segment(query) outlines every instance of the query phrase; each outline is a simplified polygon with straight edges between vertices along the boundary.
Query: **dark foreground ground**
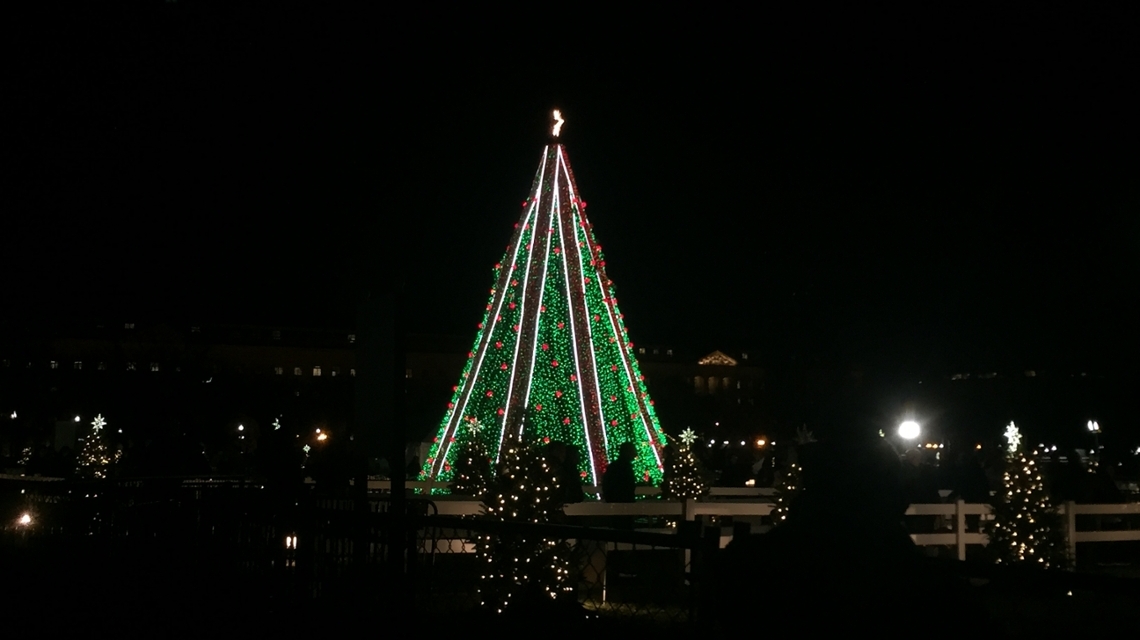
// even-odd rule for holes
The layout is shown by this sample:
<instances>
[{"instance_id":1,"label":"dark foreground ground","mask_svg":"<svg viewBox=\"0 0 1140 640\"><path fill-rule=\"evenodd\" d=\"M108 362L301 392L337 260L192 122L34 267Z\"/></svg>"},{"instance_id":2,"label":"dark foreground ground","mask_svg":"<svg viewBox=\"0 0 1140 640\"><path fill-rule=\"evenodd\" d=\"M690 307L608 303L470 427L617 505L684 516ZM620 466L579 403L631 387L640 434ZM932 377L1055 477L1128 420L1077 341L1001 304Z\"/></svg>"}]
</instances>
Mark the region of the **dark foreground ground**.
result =
<instances>
[{"instance_id":1,"label":"dark foreground ground","mask_svg":"<svg viewBox=\"0 0 1140 640\"><path fill-rule=\"evenodd\" d=\"M166 636L190 637L223 634L278 634L283 638L356 629L365 634L414 636L442 623L454 626L454 633L474 632L479 622L488 622L468 612L458 612L452 603L401 601L386 589L382 576L363 576L352 586L315 598L297 591L277 577L234 570L234 558L194 555L136 540L109 550L106 545L88 547L72 541L67 546L5 537L0 548L0 590L8 628L41 634L91 633L122 638ZM1072 595L1044 585L977 581L976 586L992 618L976 630L982 637L1103 633L1129 630L1140 607L1140 591L1073 590ZM520 630L564 638L587 631L647 630L657 637L694 637L706 624L661 623L628 617L615 618L603 612L589 614L589 619L570 622L553 613L515 622ZM907 636L935 635L957 613L931 602L928 627L923 629L900 629L891 623L890 603L885 603L880 631ZM756 602L756 609L742 614L755 617L757 634L794 630L794 624ZM1101 573L1140 577L1137 568L1107 565L1089 568ZM837 630L844 629L842 612L819 612L836 617Z\"/></svg>"}]
</instances>

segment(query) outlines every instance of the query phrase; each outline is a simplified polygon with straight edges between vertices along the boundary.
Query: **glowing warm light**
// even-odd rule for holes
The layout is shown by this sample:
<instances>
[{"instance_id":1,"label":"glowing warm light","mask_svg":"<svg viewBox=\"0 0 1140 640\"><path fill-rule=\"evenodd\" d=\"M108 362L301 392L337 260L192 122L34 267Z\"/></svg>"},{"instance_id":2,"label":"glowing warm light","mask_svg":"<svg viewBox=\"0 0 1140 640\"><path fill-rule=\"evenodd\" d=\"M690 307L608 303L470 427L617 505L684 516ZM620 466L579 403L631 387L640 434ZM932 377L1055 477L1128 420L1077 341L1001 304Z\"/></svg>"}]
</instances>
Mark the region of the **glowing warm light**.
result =
<instances>
[{"instance_id":1,"label":"glowing warm light","mask_svg":"<svg viewBox=\"0 0 1140 640\"><path fill-rule=\"evenodd\" d=\"M681 432L679 438L684 445L690 446L696 441L697 437L694 431L690 428L686 428L685 430Z\"/></svg>"},{"instance_id":2,"label":"glowing warm light","mask_svg":"<svg viewBox=\"0 0 1140 640\"><path fill-rule=\"evenodd\" d=\"M553 116L555 123L553 127L552 135L555 137L559 136L561 128L564 123L564 121L561 115L560 110L553 110Z\"/></svg>"},{"instance_id":3,"label":"glowing warm light","mask_svg":"<svg viewBox=\"0 0 1140 640\"><path fill-rule=\"evenodd\" d=\"M99 413L92 423L93 429L97 432L106 426L107 424L106 420Z\"/></svg>"},{"instance_id":4,"label":"glowing warm light","mask_svg":"<svg viewBox=\"0 0 1140 640\"><path fill-rule=\"evenodd\" d=\"M979 443L978 445L977 443L975 448L976 450L980 450L982 449L982 445Z\"/></svg>"},{"instance_id":5,"label":"glowing warm light","mask_svg":"<svg viewBox=\"0 0 1140 640\"><path fill-rule=\"evenodd\" d=\"M759 447L764 447L767 443L765 439L763 438L758 438L756 442L756 446Z\"/></svg>"},{"instance_id":6,"label":"glowing warm light","mask_svg":"<svg viewBox=\"0 0 1140 640\"><path fill-rule=\"evenodd\" d=\"M32 522L32 518L30 514L25 512L18 518L17 523L22 526L29 526Z\"/></svg>"},{"instance_id":7,"label":"glowing warm light","mask_svg":"<svg viewBox=\"0 0 1140 640\"><path fill-rule=\"evenodd\" d=\"M1100 433L1099 422L1090 420L1087 424L1087 427L1090 433Z\"/></svg>"},{"instance_id":8,"label":"glowing warm light","mask_svg":"<svg viewBox=\"0 0 1140 640\"><path fill-rule=\"evenodd\" d=\"M920 436L921 429L919 424L912 420L908 420L901 423L898 428L898 435L904 439L909 440L915 439Z\"/></svg>"},{"instance_id":9,"label":"glowing warm light","mask_svg":"<svg viewBox=\"0 0 1140 640\"><path fill-rule=\"evenodd\" d=\"M239 424L237 428L238 431L244 431L244 426L240 424Z\"/></svg>"},{"instance_id":10,"label":"glowing warm light","mask_svg":"<svg viewBox=\"0 0 1140 640\"><path fill-rule=\"evenodd\" d=\"M76 415L74 418L74 422L79 423L81 420L80 416Z\"/></svg>"},{"instance_id":11,"label":"glowing warm light","mask_svg":"<svg viewBox=\"0 0 1140 640\"><path fill-rule=\"evenodd\" d=\"M318 441L323 441L327 440L327 434L320 434L316 437Z\"/></svg>"},{"instance_id":12,"label":"glowing warm light","mask_svg":"<svg viewBox=\"0 0 1140 640\"><path fill-rule=\"evenodd\" d=\"M755 485L755 479L750 478L745 482L745 486L748 487L754 487Z\"/></svg>"}]
</instances>

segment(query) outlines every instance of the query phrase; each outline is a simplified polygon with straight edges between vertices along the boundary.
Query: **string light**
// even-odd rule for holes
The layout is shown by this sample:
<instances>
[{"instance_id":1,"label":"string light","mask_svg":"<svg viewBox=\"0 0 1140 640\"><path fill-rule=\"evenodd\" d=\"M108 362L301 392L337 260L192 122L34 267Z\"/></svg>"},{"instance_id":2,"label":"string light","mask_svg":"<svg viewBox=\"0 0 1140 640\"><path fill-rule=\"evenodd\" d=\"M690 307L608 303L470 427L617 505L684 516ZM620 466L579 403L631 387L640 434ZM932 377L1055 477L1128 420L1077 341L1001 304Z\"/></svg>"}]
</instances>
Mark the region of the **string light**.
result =
<instances>
[{"instance_id":1,"label":"string light","mask_svg":"<svg viewBox=\"0 0 1140 640\"><path fill-rule=\"evenodd\" d=\"M1023 436L1012 421L1007 427L1004 435L1009 444L1006 456L1006 469L1003 474L1004 498L994 506L994 520L989 536L990 546L998 563L1031 563L1045 567L1067 565L1068 561L1060 526L1060 519L1049 497L1037 460L1040 454L1036 449L1030 452L1019 448Z\"/></svg>"}]
</instances>

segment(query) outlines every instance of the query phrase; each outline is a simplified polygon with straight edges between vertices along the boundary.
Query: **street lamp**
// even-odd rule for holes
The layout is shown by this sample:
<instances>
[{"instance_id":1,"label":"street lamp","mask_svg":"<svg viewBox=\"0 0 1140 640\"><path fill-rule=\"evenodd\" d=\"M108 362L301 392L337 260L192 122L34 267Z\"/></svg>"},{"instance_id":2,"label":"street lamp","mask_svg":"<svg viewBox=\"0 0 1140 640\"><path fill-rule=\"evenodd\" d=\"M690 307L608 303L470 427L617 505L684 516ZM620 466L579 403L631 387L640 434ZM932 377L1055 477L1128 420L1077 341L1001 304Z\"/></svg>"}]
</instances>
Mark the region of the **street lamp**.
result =
<instances>
[{"instance_id":1,"label":"street lamp","mask_svg":"<svg viewBox=\"0 0 1140 640\"><path fill-rule=\"evenodd\" d=\"M898 435L905 440L913 440L919 437L921 430L920 425L916 422L912 420L906 420L901 423L898 428Z\"/></svg>"}]
</instances>

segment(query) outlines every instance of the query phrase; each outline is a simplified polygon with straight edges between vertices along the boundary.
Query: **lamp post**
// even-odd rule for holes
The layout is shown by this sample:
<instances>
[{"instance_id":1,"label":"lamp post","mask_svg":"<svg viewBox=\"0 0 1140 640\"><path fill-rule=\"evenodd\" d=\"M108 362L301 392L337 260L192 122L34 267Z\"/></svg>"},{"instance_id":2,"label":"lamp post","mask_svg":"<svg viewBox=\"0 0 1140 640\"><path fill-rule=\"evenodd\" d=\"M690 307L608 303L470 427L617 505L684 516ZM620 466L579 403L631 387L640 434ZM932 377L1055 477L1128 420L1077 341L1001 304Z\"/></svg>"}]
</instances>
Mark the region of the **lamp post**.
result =
<instances>
[{"instance_id":1,"label":"lamp post","mask_svg":"<svg viewBox=\"0 0 1140 640\"><path fill-rule=\"evenodd\" d=\"M1101 431L1098 421L1090 420L1087 423L1087 430L1093 435L1094 441L1094 447L1092 453L1089 458L1090 460L1090 472L1095 470L1098 465L1099 467L1099 452L1100 448L1099 441L1099 435Z\"/></svg>"},{"instance_id":2,"label":"lamp post","mask_svg":"<svg viewBox=\"0 0 1140 640\"><path fill-rule=\"evenodd\" d=\"M917 439L921 433L921 427L915 420L907 420L900 423L898 430L898 436L904 440L909 441Z\"/></svg>"}]
</instances>

